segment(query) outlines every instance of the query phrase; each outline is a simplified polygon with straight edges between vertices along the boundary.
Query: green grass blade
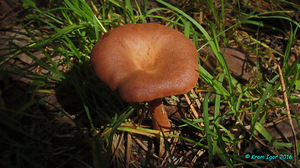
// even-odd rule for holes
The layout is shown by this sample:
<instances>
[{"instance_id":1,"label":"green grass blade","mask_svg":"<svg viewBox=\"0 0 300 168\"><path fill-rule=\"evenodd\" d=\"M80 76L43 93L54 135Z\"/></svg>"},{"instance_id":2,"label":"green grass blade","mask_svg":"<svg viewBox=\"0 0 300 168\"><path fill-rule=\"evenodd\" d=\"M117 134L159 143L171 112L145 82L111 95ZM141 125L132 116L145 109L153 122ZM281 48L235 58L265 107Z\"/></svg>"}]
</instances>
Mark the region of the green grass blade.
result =
<instances>
[{"instance_id":1,"label":"green grass blade","mask_svg":"<svg viewBox=\"0 0 300 168\"><path fill-rule=\"evenodd\" d=\"M208 107L209 94L210 96L209 92L208 95L207 93L204 99L203 106L204 125L204 129L206 136L206 138L208 146L208 151L209 157L208 164L210 168L213 165L212 160L213 156L213 152L211 136L210 124L209 120Z\"/></svg>"},{"instance_id":2,"label":"green grass blade","mask_svg":"<svg viewBox=\"0 0 300 168\"><path fill-rule=\"evenodd\" d=\"M258 118L261 111L264 105L266 100L269 96L268 96L274 83L279 77L279 75L276 75L276 76L272 78L269 82L269 83L266 88L259 102L259 105L252 120L251 121L251 136L250 140L251 139L253 134L256 134L254 133L254 129L255 123L257 123Z\"/></svg>"}]
</instances>

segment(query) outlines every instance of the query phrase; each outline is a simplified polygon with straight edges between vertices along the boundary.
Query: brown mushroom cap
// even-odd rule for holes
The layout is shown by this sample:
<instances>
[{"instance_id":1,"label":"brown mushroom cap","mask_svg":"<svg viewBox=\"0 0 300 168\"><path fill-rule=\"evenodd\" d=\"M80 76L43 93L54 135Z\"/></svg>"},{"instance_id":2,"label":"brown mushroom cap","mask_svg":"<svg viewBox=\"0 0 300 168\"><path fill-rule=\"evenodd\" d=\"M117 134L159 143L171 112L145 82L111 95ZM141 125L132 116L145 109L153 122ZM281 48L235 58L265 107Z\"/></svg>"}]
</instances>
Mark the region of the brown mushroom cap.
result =
<instances>
[{"instance_id":1,"label":"brown mushroom cap","mask_svg":"<svg viewBox=\"0 0 300 168\"><path fill-rule=\"evenodd\" d=\"M101 38L96 44L93 49L91 57L91 61L97 76L113 90L118 89L123 100L129 102L138 102L149 101L167 96L186 93L195 86L199 75L196 69L198 69L198 56L197 51L192 41L185 36L180 32L160 24L148 23L143 24L134 24L122 26L114 29L105 34Z\"/></svg>"}]
</instances>

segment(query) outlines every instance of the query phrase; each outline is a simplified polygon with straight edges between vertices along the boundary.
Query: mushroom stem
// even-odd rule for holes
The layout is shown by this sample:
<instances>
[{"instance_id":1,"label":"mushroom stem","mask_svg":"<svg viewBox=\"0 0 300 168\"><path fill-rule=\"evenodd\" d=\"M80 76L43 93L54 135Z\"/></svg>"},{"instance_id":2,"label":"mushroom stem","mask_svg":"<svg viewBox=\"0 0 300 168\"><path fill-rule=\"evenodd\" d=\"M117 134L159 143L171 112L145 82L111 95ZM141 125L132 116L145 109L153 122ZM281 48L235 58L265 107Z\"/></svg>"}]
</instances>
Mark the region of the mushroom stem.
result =
<instances>
[{"instance_id":1,"label":"mushroom stem","mask_svg":"<svg viewBox=\"0 0 300 168\"><path fill-rule=\"evenodd\" d=\"M149 107L152 117L153 128L157 130L161 130L166 133L170 132L171 125L167 114L165 110L161 99L157 99L153 100L148 103Z\"/></svg>"}]
</instances>

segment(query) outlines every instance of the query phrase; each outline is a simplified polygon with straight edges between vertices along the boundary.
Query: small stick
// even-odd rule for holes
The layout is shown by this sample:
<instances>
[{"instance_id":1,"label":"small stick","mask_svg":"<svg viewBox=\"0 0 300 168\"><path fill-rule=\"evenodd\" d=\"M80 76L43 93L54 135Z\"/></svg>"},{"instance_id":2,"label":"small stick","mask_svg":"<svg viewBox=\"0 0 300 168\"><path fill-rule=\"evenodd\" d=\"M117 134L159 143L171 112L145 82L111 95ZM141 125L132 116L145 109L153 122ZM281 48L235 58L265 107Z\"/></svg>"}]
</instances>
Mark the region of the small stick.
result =
<instances>
[{"instance_id":1,"label":"small stick","mask_svg":"<svg viewBox=\"0 0 300 168\"><path fill-rule=\"evenodd\" d=\"M191 102L188 96L186 95L188 94L184 94L185 97L187 101L190 106L191 110L192 110L194 118L197 119L199 118L199 116Z\"/></svg>"}]
</instances>

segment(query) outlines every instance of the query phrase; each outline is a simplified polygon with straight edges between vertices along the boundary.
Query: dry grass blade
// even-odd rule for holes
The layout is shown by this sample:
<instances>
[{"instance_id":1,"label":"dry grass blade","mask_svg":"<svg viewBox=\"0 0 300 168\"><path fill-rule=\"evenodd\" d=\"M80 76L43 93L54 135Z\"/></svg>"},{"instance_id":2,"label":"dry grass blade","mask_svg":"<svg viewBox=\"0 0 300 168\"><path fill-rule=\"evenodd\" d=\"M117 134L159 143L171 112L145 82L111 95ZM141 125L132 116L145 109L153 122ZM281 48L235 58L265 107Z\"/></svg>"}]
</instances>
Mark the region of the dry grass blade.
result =
<instances>
[{"instance_id":1,"label":"dry grass blade","mask_svg":"<svg viewBox=\"0 0 300 168\"><path fill-rule=\"evenodd\" d=\"M185 98L186 98L187 102L189 105L192 111L192 114L194 115L192 115L194 119L198 119L199 117L198 113L197 112L190 100L188 96L186 95L188 94L184 94Z\"/></svg>"},{"instance_id":2,"label":"dry grass blade","mask_svg":"<svg viewBox=\"0 0 300 168\"><path fill-rule=\"evenodd\" d=\"M126 147L127 145L126 152L126 168L129 168L130 167L131 155L132 140L132 136L131 133L127 133L127 143Z\"/></svg>"},{"instance_id":3,"label":"dry grass blade","mask_svg":"<svg viewBox=\"0 0 300 168\"><path fill-rule=\"evenodd\" d=\"M284 100L286 107L289 120L293 135L294 139L294 151L295 165L298 165L297 144L297 136L292 119L290 110L289 105L288 98L286 90L285 83L283 77L282 71L280 67L280 66L274 58L273 61L277 63L280 78L282 90L283 90Z\"/></svg>"},{"instance_id":4,"label":"dry grass blade","mask_svg":"<svg viewBox=\"0 0 300 168\"><path fill-rule=\"evenodd\" d=\"M158 161L159 167L162 167L162 163L163 163L162 157L165 151L164 139L162 135L159 140L160 144L159 142L159 156Z\"/></svg>"},{"instance_id":5,"label":"dry grass blade","mask_svg":"<svg viewBox=\"0 0 300 168\"><path fill-rule=\"evenodd\" d=\"M191 91L191 92L194 97L198 108L200 109L201 107L201 103L197 95L194 90L193 88Z\"/></svg>"},{"instance_id":6,"label":"dry grass blade","mask_svg":"<svg viewBox=\"0 0 300 168\"><path fill-rule=\"evenodd\" d=\"M143 150L147 151L150 149L146 147L143 143L144 142L142 142L138 139L135 137L132 138L136 141L136 142ZM157 154L152 153L151 152L151 156L155 158L156 159L160 158L156 155Z\"/></svg>"}]
</instances>

